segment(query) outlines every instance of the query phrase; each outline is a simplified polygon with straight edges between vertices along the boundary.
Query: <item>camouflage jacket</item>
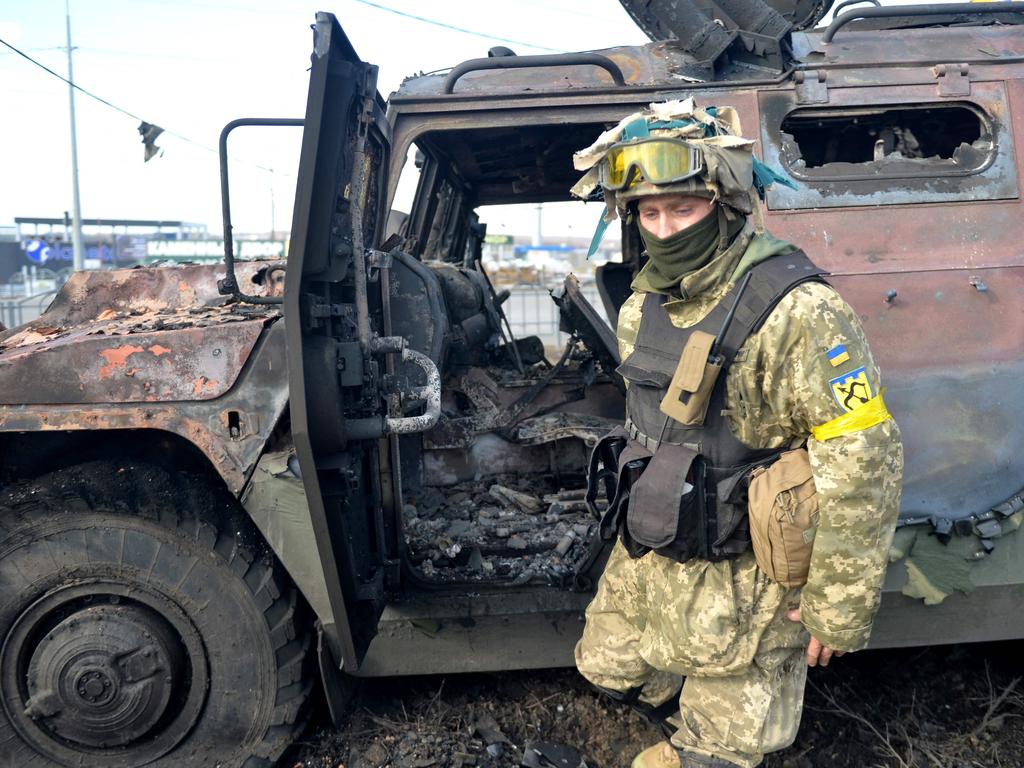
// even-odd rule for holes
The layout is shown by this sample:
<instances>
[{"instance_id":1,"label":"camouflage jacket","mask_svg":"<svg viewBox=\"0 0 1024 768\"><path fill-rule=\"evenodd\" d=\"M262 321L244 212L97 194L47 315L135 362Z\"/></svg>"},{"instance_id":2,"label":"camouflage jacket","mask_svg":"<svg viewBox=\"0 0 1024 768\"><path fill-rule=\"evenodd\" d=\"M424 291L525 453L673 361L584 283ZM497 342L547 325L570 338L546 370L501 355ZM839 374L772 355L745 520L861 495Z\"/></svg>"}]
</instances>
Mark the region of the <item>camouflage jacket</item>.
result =
<instances>
[{"instance_id":1,"label":"camouflage jacket","mask_svg":"<svg viewBox=\"0 0 1024 768\"><path fill-rule=\"evenodd\" d=\"M794 447L806 442L818 495L820 513L808 579L801 596L802 623L823 644L839 650L856 650L866 646L876 610L899 506L903 461L899 430L892 418L866 429L820 441L811 436L811 430L852 410L859 402L880 392L880 378L857 316L832 287L814 282L797 286L782 299L761 328L744 342L726 376L726 415L734 435L753 448ZM756 234L749 223L726 252L682 280L685 299L668 300L664 305L673 324L684 329L698 322L710 311L748 267L776 253L787 253L793 247L765 233ZM640 323L644 293L635 292L620 309L617 332L622 359L632 351Z\"/></svg>"}]
</instances>

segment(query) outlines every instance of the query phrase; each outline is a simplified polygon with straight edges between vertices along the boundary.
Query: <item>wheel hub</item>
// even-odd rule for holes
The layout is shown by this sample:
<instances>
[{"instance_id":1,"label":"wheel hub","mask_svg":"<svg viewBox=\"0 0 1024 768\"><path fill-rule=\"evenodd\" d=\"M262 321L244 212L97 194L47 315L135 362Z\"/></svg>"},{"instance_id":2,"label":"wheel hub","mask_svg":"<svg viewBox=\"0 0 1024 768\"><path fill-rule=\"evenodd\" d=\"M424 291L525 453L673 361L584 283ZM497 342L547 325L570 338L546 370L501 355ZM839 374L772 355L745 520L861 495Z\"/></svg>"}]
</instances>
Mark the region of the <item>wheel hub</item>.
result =
<instances>
[{"instance_id":1,"label":"wheel hub","mask_svg":"<svg viewBox=\"0 0 1024 768\"><path fill-rule=\"evenodd\" d=\"M181 678L183 662L180 646L166 622L158 615L142 606L126 605L103 605L83 608L61 621L42 638L32 654L28 667L28 700L25 712L45 728L67 740L93 747L103 747L127 744L149 732L164 716L173 692L173 680Z\"/></svg>"},{"instance_id":2,"label":"wheel hub","mask_svg":"<svg viewBox=\"0 0 1024 768\"><path fill-rule=\"evenodd\" d=\"M28 744L61 764L100 764L113 768L145 764L170 751L188 734L202 710L209 684L206 655L200 635L183 610L162 593L141 584L126 585L99 579L71 584L49 592L21 614L0 649L0 686L17 694L0 700L13 726Z\"/></svg>"}]
</instances>

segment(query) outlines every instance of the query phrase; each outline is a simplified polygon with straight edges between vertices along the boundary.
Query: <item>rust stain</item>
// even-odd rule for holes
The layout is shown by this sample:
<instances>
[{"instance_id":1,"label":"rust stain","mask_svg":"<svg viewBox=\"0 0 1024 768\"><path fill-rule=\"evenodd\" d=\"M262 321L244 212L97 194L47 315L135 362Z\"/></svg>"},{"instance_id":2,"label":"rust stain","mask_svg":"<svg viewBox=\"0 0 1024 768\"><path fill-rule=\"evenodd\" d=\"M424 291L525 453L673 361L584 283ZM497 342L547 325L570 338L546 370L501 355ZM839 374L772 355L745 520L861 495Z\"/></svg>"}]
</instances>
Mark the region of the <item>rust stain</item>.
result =
<instances>
[{"instance_id":1,"label":"rust stain","mask_svg":"<svg viewBox=\"0 0 1024 768\"><path fill-rule=\"evenodd\" d=\"M155 344L148 348L149 352L158 357L165 354L169 354L171 350L159 344Z\"/></svg>"},{"instance_id":2,"label":"rust stain","mask_svg":"<svg viewBox=\"0 0 1024 768\"><path fill-rule=\"evenodd\" d=\"M105 358L108 364L101 366L99 373L100 379L106 379L113 375L116 370L126 368L128 357L135 353L144 351L142 347L131 345L127 345L119 347L105 350L100 352L101 357Z\"/></svg>"},{"instance_id":3,"label":"rust stain","mask_svg":"<svg viewBox=\"0 0 1024 768\"><path fill-rule=\"evenodd\" d=\"M220 384L220 382L216 380L211 380L204 376L200 376L194 383L193 390L193 394L197 396L201 395L204 391L211 392L216 391Z\"/></svg>"}]
</instances>

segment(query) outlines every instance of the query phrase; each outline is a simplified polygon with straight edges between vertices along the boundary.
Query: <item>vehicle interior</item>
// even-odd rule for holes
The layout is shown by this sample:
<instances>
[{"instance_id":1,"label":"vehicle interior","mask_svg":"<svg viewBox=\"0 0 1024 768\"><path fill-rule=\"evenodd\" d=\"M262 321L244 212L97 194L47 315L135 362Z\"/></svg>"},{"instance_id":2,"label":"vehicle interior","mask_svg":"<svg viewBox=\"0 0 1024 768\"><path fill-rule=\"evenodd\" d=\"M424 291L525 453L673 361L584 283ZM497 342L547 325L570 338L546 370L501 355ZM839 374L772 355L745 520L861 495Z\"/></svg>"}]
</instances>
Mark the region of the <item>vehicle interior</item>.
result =
<instances>
[{"instance_id":1,"label":"vehicle interior","mask_svg":"<svg viewBox=\"0 0 1024 768\"><path fill-rule=\"evenodd\" d=\"M435 429L402 438L404 563L412 583L573 586L598 557L605 543L596 537L596 521L584 502L586 464L592 445L624 418L624 385L615 370L619 358L613 330L582 294L574 277L550 292L569 340L559 350L546 349L537 335L514 338L505 311L509 291L494 288L480 258L486 226L479 223L478 210L487 205L565 201L580 175L572 166L572 152L590 143L608 126L598 123L428 132L417 137L406 171L414 164L418 179L407 216L392 212L389 244L401 252L391 270L393 331L406 335L434 355L442 376L442 415ZM613 317L627 294L601 289L607 317ZM599 274L633 272L627 261L598 268Z\"/></svg>"}]
</instances>

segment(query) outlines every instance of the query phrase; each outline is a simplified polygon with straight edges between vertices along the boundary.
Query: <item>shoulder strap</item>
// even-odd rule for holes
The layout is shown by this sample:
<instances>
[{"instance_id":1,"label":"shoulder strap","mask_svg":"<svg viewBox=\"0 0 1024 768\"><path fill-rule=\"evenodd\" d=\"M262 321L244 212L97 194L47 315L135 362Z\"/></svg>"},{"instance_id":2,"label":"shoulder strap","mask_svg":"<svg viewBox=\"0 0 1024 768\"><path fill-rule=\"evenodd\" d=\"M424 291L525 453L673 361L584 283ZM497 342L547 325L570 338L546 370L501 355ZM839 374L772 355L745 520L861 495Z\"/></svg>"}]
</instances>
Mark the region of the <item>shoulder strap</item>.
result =
<instances>
[{"instance_id":1,"label":"shoulder strap","mask_svg":"<svg viewBox=\"0 0 1024 768\"><path fill-rule=\"evenodd\" d=\"M756 265L751 269L752 277L741 299L723 345L723 351L729 362L747 338L761 327L781 299L791 290L802 283L815 282L827 283L824 277L827 273L812 262L803 251L797 250L789 254L770 258ZM721 302L721 306L730 306L735 299L735 287Z\"/></svg>"},{"instance_id":2,"label":"shoulder strap","mask_svg":"<svg viewBox=\"0 0 1024 768\"><path fill-rule=\"evenodd\" d=\"M745 297L747 305L756 310L757 320L751 325L750 333L758 330L781 299L796 286L808 282L828 283L824 277L827 273L812 262L802 250L796 250L790 254L774 257L754 266L755 276L752 280Z\"/></svg>"}]
</instances>

